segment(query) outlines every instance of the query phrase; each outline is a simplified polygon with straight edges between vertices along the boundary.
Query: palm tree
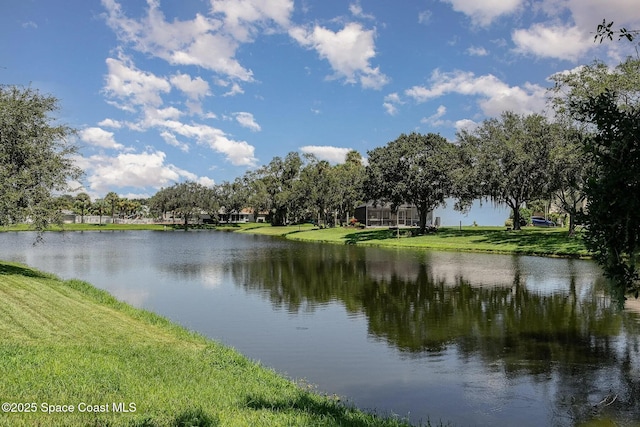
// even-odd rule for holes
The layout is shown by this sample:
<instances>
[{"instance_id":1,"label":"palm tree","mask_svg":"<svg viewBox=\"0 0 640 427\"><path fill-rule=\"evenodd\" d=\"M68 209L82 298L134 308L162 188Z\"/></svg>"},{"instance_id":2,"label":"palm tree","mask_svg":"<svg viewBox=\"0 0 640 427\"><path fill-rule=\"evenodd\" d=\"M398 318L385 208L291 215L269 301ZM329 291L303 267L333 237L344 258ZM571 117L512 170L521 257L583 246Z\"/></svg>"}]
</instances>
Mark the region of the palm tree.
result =
<instances>
[{"instance_id":1,"label":"palm tree","mask_svg":"<svg viewBox=\"0 0 640 427\"><path fill-rule=\"evenodd\" d=\"M116 207L119 201L119 197L114 191L107 193L104 199L105 202L109 205L110 205L110 212L112 220L113 222L114 212Z\"/></svg>"},{"instance_id":2,"label":"palm tree","mask_svg":"<svg viewBox=\"0 0 640 427\"><path fill-rule=\"evenodd\" d=\"M77 210L80 210L81 214L81 223L84 223L84 216L85 212L91 205L91 201L90 196L86 193L83 192L78 194L75 199L75 206Z\"/></svg>"},{"instance_id":3,"label":"palm tree","mask_svg":"<svg viewBox=\"0 0 640 427\"><path fill-rule=\"evenodd\" d=\"M106 211L107 209L107 205L104 199L98 199L93 203L92 208L92 212L99 215L99 225L103 224L102 223L102 217Z\"/></svg>"}]
</instances>

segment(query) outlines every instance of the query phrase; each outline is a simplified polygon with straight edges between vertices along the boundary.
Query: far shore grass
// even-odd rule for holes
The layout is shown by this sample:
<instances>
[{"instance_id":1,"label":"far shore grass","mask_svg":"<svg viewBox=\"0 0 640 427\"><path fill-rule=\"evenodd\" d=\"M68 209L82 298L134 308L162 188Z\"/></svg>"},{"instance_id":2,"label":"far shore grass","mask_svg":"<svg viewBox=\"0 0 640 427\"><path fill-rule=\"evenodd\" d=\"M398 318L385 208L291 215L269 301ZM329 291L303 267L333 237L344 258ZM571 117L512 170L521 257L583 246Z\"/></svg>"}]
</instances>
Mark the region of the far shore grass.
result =
<instances>
[{"instance_id":1,"label":"far shore grass","mask_svg":"<svg viewBox=\"0 0 640 427\"><path fill-rule=\"evenodd\" d=\"M585 246L581 235L569 237L567 228L552 228L524 227L519 231L508 230L504 227L471 226L459 227L442 227L436 232L419 236L412 234L412 229L405 229L337 227L320 229L310 224L283 226L274 226L264 223L245 223L239 224L213 226L205 225L197 228L275 236L300 241L368 246L474 252L580 258L590 258L590 254ZM66 224L62 227L52 226L50 231L80 231L179 230L184 226L177 224ZM0 231L21 231L30 229L27 224L7 227L0 227Z\"/></svg>"},{"instance_id":2,"label":"far shore grass","mask_svg":"<svg viewBox=\"0 0 640 427\"><path fill-rule=\"evenodd\" d=\"M550 228L524 227L519 231L507 230L503 227L470 226L464 227L442 227L435 232L419 235L412 235L410 229L368 228L337 227L333 228L319 229L310 225L297 226L238 228L239 232L248 233L281 236L287 239L302 241L401 248L415 248L439 250L492 253L581 258L590 258L590 253L586 248L581 236L569 237L567 228Z\"/></svg>"},{"instance_id":3,"label":"far shore grass","mask_svg":"<svg viewBox=\"0 0 640 427\"><path fill-rule=\"evenodd\" d=\"M0 426L60 425L69 426L171 426L180 425L239 426L403 426L409 424L396 417L382 417L361 411L333 397L315 393L312 387L298 384L220 344L180 327L153 313L137 309L118 301L107 293L78 280L65 281L22 265L0 261L0 400L33 409L31 413L0 412ZM443 227L434 233L414 237L408 229L338 227L319 229L309 224L280 227L262 223L215 227L219 230L275 236L302 241L389 247L585 258L589 256L581 237L568 237L567 229L527 227L520 231L508 231L503 227ZM66 224L64 231L173 230L163 225L118 225ZM63 405L74 405L74 413L44 413L49 404L54 409L65 409ZM25 231L26 227L0 227L2 231ZM114 412L125 408L131 412ZM99 411L87 412L87 407Z\"/></svg>"},{"instance_id":4,"label":"far shore grass","mask_svg":"<svg viewBox=\"0 0 640 427\"><path fill-rule=\"evenodd\" d=\"M56 224L51 225L46 231L54 232L69 231L116 231L139 230L165 230L168 226L161 224L100 224L78 223L71 223L73 224L54 225ZM0 227L0 232L25 231L31 231L34 229L28 224L17 224L8 226Z\"/></svg>"},{"instance_id":5,"label":"far shore grass","mask_svg":"<svg viewBox=\"0 0 640 427\"><path fill-rule=\"evenodd\" d=\"M0 261L0 370L0 399L5 405L0 415L1 426L319 426L404 426L409 424L394 417L384 418L358 410L335 397L318 394L311 387L298 384L220 344L184 329L155 314L134 308L115 299L107 293L78 280L65 281L22 265Z\"/></svg>"}]
</instances>

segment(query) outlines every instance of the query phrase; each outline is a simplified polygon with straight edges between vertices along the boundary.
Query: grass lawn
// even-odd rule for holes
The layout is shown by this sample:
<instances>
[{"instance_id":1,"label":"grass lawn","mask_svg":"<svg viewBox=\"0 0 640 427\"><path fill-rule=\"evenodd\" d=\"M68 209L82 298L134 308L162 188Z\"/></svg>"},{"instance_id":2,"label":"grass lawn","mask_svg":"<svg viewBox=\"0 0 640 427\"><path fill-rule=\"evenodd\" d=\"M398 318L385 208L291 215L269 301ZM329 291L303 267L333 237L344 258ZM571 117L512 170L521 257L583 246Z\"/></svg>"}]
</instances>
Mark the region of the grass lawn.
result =
<instances>
[{"instance_id":1,"label":"grass lawn","mask_svg":"<svg viewBox=\"0 0 640 427\"><path fill-rule=\"evenodd\" d=\"M406 425L395 419L383 419L343 404L337 398L319 395L308 387L299 386L229 348L190 332L152 313L136 309L117 301L107 293L78 280L64 281L18 264L0 262L0 391L0 399L3 403L14 402L0 412L0 426L32 425L49 426L169 426L177 425L266 426L390 426ZM23 413L11 413L11 408Z\"/></svg>"},{"instance_id":2,"label":"grass lawn","mask_svg":"<svg viewBox=\"0 0 640 427\"><path fill-rule=\"evenodd\" d=\"M262 224L262 226L257 228L251 228L247 227L239 231L253 234L257 234L275 236L286 236L290 234L296 233L300 233L306 231L314 230L316 228L311 224L306 224L287 226L270 226L270 224Z\"/></svg>"},{"instance_id":3,"label":"grass lawn","mask_svg":"<svg viewBox=\"0 0 640 427\"><path fill-rule=\"evenodd\" d=\"M310 224L286 226L272 226L266 223L244 223L240 224L209 226L203 227L219 230L283 237L294 240L343 244L353 244L373 246L419 248L441 250L538 255L545 256L580 257L587 258L589 254L580 236L569 238L567 229L557 228L526 227L520 231L506 231L504 227L442 227L437 232L419 236L410 236L409 229L400 229L399 238L397 231L386 228L368 228L364 229L345 227L319 229ZM65 224L63 228L52 226L50 231L115 231L138 230L173 230L175 226L156 224ZM0 231L21 231L30 229L28 225L24 224L6 227L0 227ZM176 224L175 229L181 229L182 225Z\"/></svg>"},{"instance_id":4,"label":"grass lawn","mask_svg":"<svg viewBox=\"0 0 640 427\"><path fill-rule=\"evenodd\" d=\"M282 236L294 240L391 247L403 247L442 250L481 252L573 257L588 257L589 253L580 237L568 238L568 230L561 228L546 228L526 227L520 231L506 231L504 227L442 227L437 232L419 236L408 237L408 230L400 229L399 238L397 231L384 228L369 228L365 229L343 228L314 229L310 226L299 230L296 225L287 227L271 227L271 229L247 230L247 232L256 232Z\"/></svg>"},{"instance_id":5,"label":"grass lawn","mask_svg":"<svg viewBox=\"0 0 640 427\"><path fill-rule=\"evenodd\" d=\"M247 222L249 223L227 224L220 224L215 227L216 230L225 231L235 231L240 232L244 231L251 230L256 233L260 233L260 230L266 228L273 228L267 223L257 223Z\"/></svg>"},{"instance_id":6,"label":"grass lawn","mask_svg":"<svg viewBox=\"0 0 640 427\"><path fill-rule=\"evenodd\" d=\"M86 224L75 223L73 224L64 224L62 227L57 225L51 225L46 231L115 231L140 230L164 230L166 226L159 224ZM0 231L28 231L33 230L29 224L17 224L15 225L0 227Z\"/></svg>"},{"instance_id":7,"label":"grass lawn","mask_svg":"<svg viewBox=\"0 0 640 427\"><path fill-rule=\"evenodd\" d=\"M169 231L174 229L181 230L185 227L181 223L169 224L89 224L72 223L74 224L64 224L63 226L51 225L46 231L117 231L140 230L164 230ZM215 229L225 231L240 231L267 227L271 224L259 223L243 223L241 224L224 224L216 226L212 225L190 225L189 228ZM33 230L29 224L17 224L15 225L0 227L0 232L5 231L29 231Z\"/></svg>"}]
</instances>

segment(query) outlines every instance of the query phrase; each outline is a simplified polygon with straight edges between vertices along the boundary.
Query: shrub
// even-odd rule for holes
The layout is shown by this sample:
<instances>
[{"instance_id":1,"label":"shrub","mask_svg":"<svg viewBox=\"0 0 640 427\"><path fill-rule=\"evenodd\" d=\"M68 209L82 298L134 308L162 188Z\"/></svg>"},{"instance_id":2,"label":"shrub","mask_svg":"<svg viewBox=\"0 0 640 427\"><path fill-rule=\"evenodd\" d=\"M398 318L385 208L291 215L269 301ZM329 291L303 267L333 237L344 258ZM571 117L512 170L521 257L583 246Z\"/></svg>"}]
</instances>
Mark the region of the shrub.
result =
<instances>
[{"instance_id":1,"label":"shrub","mask_svg":"<svg viewBox=\"0 0 640 427\"><path fill-rule=\"evenodd\" d=\"M523 226L529 225L531 221L532 211L529 209L525 208L521 208L519 209L520 219L520 225ZM511 212L509 218L509 219L513 220L513 212Z\"/></svg>"}]
</instances>

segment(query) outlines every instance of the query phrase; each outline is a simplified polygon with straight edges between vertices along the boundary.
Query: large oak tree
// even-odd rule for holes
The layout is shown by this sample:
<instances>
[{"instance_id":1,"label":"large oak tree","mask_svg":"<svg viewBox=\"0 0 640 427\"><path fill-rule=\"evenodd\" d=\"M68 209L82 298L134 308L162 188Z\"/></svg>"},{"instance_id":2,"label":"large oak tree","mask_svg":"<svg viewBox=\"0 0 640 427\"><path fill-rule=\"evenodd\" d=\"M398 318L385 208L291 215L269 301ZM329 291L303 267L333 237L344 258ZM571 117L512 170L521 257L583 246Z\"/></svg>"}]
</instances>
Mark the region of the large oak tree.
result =
<instances>
[{"instance_id":1,"label":"large oak tree","mask_svg":"<svg viewBox=\"0 0 640 427\"><path fill-rule=\"evenodd\" d=\"M168 212L172 212L173 218L179 217L183 219L184 228L187 229L190 220L205 212L211 213L217 209L217 195L214 189L205 186L192 181L177 183L169 187L160 189L151 199L149 204L151 209L161 216Z\"/></svg>"},{"instance_id":2,"label":"large oak tree","mask_svg":"<svg viewBox=\"0 0 640 427\"><path fill-rule=\"evenodd\" d=\"M280 225L285 225L291 220L290 216L295 209L295 199L294 188L295 184L300 178L300 174L303 162L297 152L291 152L283 159L279 157L274 157L268 165L264 166L258 170L258 175L264 184L264 188L269 204L271 224L275 226Z\"/></svg>"},{"instance_id":3,"label":"large oak tree","mask_svg":"<svg viewBox=\"0 0 640 427\"><path fill-rule=\"evenodd\" d=\"M348 222L351 214L353 216L356 206L363 201L363 187L366 173L362 158L358 151L352 150L346 153L345 162L335 166L332 171L335 178L335 187L332 191L335 196L335 207L340 221Z\"/></svg>"},{"instance_id":4,"label":"large oak tree","mask_svg":"<svg viewBox=\"0 0 640 427\"><path fill-rule=\"evenodd\" d=\"M418 211L419 219L419 232L424 234L426 227L426 220L428 213L440 205L444 204L447 197L451 196L454 188L452 174L456 161L455 146L440 135L431 133L425 135L417 133L412 133L408 135L403 134L385 146L369 151L369 164L367 168L367 180L365 186L365 191L369 199L391 203L394 210L403 203L409 203L415 205Z\"/></svg>"},{"instance_id":5,"label":"large oak tree","mask_svg":"<svg viewBox=\"0 0 640 427\"><path fill-rule=\"evenodd\" d=\"M640 290L640 276L638 264L640 255L640 107L624 108L619 105L613 92L606 92L598 96L590 98L581 106L586 119L597 127L597 131L586 141L586 147L594 159L594 170L586 185L587 205L585 240L588 248L593 251L596 259L603 267L607 276L613 279L618 300L623 302L625 293L630 292L637 298Z\"/></svg>"},{"instance_id":6,"label":"large oak tree","mask_svg":"<svg viewBox=\"0 0 640 427\"><path fill-rule=\"evenodd\" d=\"M476 197L490 199L494 202L507 204L513 211L514 230L520 230L520 216L519 209L527 202L548 197L557 185L552 176L551 152L559 137L558 128L548 123L544 117L538 114L520 115L510 112L504 112L499 119L494 118L485 121L473 131L462 131L457 134L464 153L463 157L467 163L467 178L476 192Z\"/></svg>"},{"instance_id":7,"label":"large oak tree","mask_svg":"<svg viewBox=\"0 0 640 427\"><path fill-rule=\"evenodd\" d=\"M583 220L586 226L585 235L586 244L607 275L613 280L615 296L623 302L625 293L632 293L637 297L640 287L640 276L637 264L640 257L640 187L638 180L640 173L640 85L640 58L628 58L613 69L601 62L595 62L570 73L554 75L554 104L558 113L574 120L577 128L583 130L583 137L580 145L583 163L590 165L588 172L582 180L577 180L587 202L586 210Z\"/></svg>"},{"instance_id":8,"label":"large oak tree","mask_svg":"<svg viewBox=\"0 0 640 427\"><path fill-rule=\"evenodd\" d=\"M53 193L68 191L68 181L80 178L81 170L74 165L73 156L76 152L76 148L69 140L74 133L74 129L56 122L55 113L59 110L58 99L49 95L44 95L35 89L15 86L0 86L0 226L29 220L37 231L42 231L51 223L60 221L59 213L55 206Z\"/></svg>"}]
</instances>

